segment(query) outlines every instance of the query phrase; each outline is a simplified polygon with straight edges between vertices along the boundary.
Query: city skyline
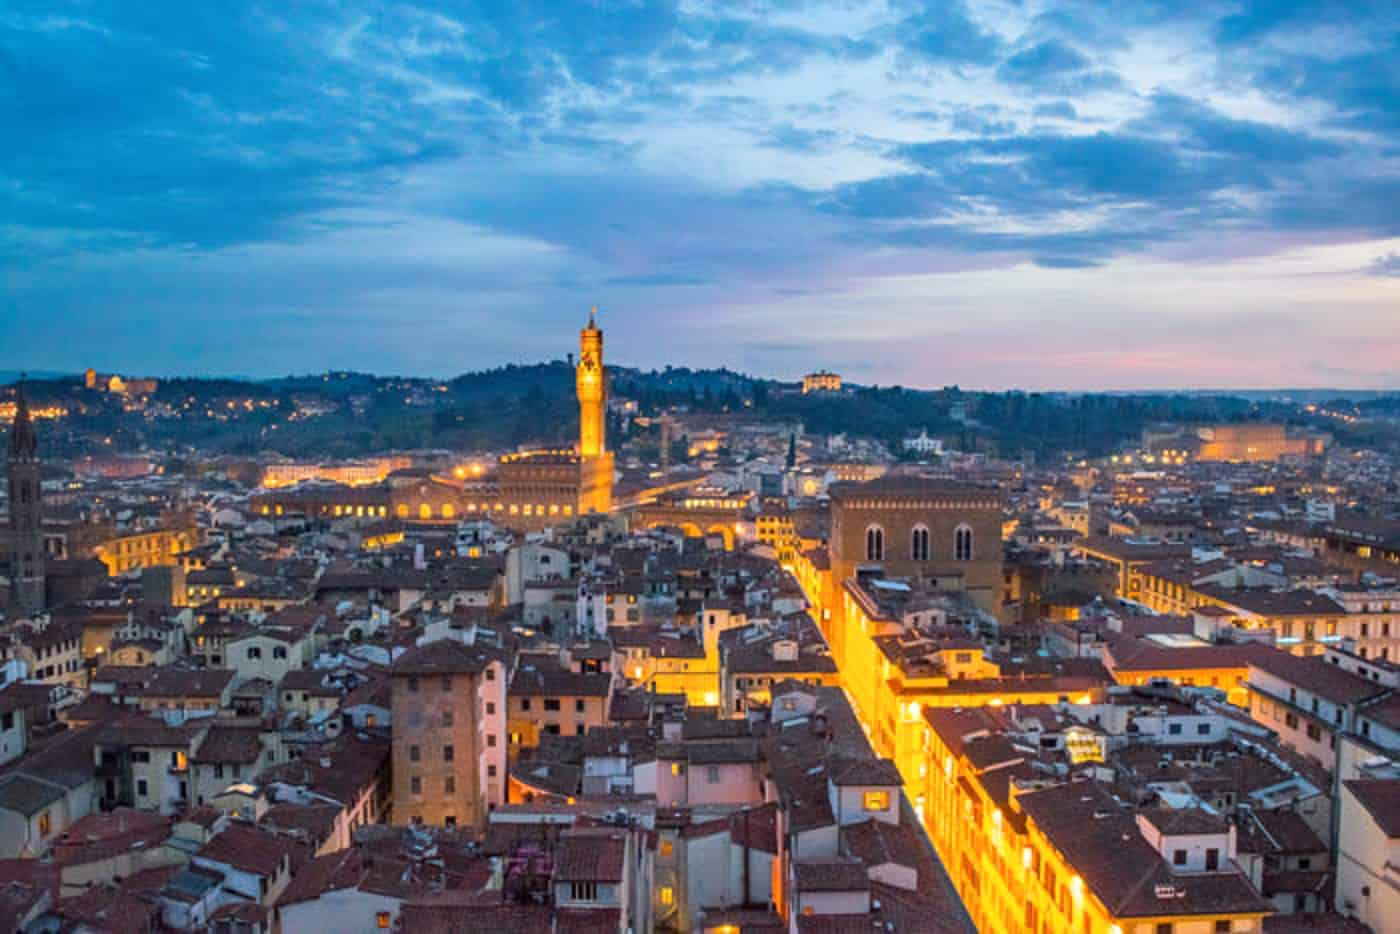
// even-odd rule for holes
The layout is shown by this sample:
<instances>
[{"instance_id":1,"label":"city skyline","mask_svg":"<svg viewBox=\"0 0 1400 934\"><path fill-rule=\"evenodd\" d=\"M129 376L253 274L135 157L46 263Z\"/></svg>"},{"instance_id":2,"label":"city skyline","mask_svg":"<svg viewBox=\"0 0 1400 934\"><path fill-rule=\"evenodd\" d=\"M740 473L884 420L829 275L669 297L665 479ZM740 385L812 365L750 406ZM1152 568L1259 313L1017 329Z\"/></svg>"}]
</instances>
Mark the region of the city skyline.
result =
<instances>
[{"instance_id":1,"label":"city skyline","mask_svg":"<svg viewBox=\"0 0 1400 934\"><path fill-rule=\"evenodd\" d=\"M1396 58L1400 19L1393 4L1143 5L1109 12L1096 3L811 4L721 13L695 7L424 9L402 5L248 13L200 23L189 8L12 6L0 20L0 56L13 83L0 108L0 128L23 143L3 155L5 229L0 238L0 369L266 376L332 369L437 377L558 355L542 335L574 327L596 302L619 365L722 367L785 380L825 365L858 383L990 389L1396 388L1400 344L1400 235Z\"/></svg>"}]
</instances>

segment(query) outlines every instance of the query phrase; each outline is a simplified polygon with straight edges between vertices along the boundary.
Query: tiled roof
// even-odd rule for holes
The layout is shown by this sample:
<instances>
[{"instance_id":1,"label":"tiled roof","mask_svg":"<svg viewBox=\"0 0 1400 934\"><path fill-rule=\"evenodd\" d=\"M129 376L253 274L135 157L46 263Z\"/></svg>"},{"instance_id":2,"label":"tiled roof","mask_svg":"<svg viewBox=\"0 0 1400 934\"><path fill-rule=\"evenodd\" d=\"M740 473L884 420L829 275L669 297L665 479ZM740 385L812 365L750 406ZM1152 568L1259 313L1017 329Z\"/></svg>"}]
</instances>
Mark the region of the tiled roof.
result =
<instances>
[{"instance_id":1,"label":"tiled roof","mask_svg":"<svg viewBox=\"0 0 1400 934\"><path fill-rule=\"evenodd\" d=\"M1359 779L1344 782L1345 787L1359 802L1388 837L1393 838L1400 837L1400 779Z\"/></svg>"},{"instance_id":2,"label":"tiled roof","mask_svg":"<svg viewBox=\"0 0 1400 934\"><path fill-rule=\"evenodd\" d=\"M625 831L590 829L573 831L561 836L556 854L554 881L568 882L577 881L618 882L623 878L626 844Z\"/></svg>"}]
</instances>

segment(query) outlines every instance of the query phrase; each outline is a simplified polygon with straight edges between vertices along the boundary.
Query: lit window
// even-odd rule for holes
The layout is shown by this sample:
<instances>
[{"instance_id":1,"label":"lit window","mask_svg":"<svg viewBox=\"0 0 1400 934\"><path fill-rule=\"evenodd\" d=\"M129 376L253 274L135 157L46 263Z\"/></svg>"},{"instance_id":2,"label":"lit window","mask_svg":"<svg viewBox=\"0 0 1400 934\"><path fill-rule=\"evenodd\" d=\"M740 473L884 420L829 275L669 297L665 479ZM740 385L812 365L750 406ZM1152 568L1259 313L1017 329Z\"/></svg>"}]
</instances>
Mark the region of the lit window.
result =
<instances>
[{"instance_id":1,"label":"lit window","mask_svg":"<svg viewBox=\"0 0 1400 934\"><path fill-rule=\"evenodd\" d=\"M661 886L659 896L660 905L668 907L674 904L674 891L672 887L668 886Z\"/></svg>"},{"instance_id":2,"label":"lit window","mask_svg":"<svg viewBox=\"0 0 1400 934\"><path fill-rule=\"evenodd\" d=\"M888 791L868 791L863 794L863 807L865 811L883 811L888 810L890 802L890 797Z\"/></svg>"},{"instance_id":3,"label":"lit window","mask_svg":"<svg viewBox=\"0 0 1400 934\"><path fill-rule=\"evenodd\" d=\"M377 912L376 919L377 927L380 929L388 929L390 926L390 913L385 911Z\"/></svg>"}]
</instances>

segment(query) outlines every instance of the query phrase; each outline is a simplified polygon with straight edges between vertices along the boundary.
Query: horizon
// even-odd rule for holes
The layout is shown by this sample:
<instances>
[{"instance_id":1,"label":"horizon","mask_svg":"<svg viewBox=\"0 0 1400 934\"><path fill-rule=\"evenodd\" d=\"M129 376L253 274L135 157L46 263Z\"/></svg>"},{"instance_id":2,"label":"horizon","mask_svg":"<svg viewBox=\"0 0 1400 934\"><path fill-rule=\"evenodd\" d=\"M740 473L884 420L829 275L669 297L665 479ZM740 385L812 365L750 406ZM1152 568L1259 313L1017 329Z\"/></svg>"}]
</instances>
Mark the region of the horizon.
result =
<instances>
[{"instance_id":1,"label":"horizon","mask_svg":"<svg viewBox=\"0 0 1400 934\"><path fill-rule=\"evenodd\" d=\"M1202 387L1094 389L1039 388L1015 386L993 388L955 384L919 386L897 383L867 383L847 380L843 378L844 385L851 388L884 390L897 389L916 392L934 393L956 388L960 392L990 394L1016 393L1058 395L1128 395L1151 396L1163 395L1232 396L1271 394L1336 394L1340 398L1363 396L1383 397L1400 394L1400 388L1351 388L1339 386L1244 386L1231 388L1207 386ZM510 366L522 368L557 366L572 366L566 356L543 360L514 361L494 366L448 374L419 375L401 372L378 372L363 370L326 370L282 373L264 376L230 373L150 373L120 372L123 377L156 379L161 380L228 381L254 384L316 378L340 373L379 380L406 380L444 383L466 377L477 376ZM791 378L765 375L724 367L686 367L667 364L643 367L609 360L606 365L609 371L625 370L642 375L663 375L671 369L700 373L724 373L756 383L800 385L803 373ZM0 387L13 387L24 381L49 382L82 379L84 369L74 370L52 370L20 374L15 371L0 370Z\"/></svg>"},{"instance_id":2,"label":"horizon","mask_svg":"<svg viewBox=\"0 0 1400 934\"><path fill-rule=\"evenodd\" d=\"M39 371L91 366L105 371L237 373L260 379L300 369L433 374L481 371L566 346L589 305L599 305L614 360L780 374L830 367L857 383L1075 392L1288 388L1390 391L1400 383L1400 79L1400 6L1379 0L1340 5L1138 4L1120 9L1044 0L812 0L799 8L524 4L469 10L390 4L283 10L225 9L216 21L189 6L104 4L67 8L20 0L0 20L0 55L15 83L0 99L0 127L17 145L2 158L0 368Z\"/></svg>"}]
</instances>

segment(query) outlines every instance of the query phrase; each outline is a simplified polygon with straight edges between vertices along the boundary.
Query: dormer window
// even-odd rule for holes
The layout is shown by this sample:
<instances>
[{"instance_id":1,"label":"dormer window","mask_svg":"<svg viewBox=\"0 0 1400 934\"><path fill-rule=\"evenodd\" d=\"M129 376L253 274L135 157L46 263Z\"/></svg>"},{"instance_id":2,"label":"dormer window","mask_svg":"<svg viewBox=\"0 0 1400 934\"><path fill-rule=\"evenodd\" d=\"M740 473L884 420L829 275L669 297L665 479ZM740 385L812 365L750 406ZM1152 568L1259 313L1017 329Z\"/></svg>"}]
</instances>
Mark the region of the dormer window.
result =
<instances>
[{"instance_id":1,"label":"dormer window","mask_svg":"<svg viewBox=\"0 0 1400 934\"><path fill-rule=\"evenodd\" d=\"M890 795L888 791L880 790L871 790L864 792L862 800L864 812L887 811L890 805Z\"/></svg>"}]
</instances>

